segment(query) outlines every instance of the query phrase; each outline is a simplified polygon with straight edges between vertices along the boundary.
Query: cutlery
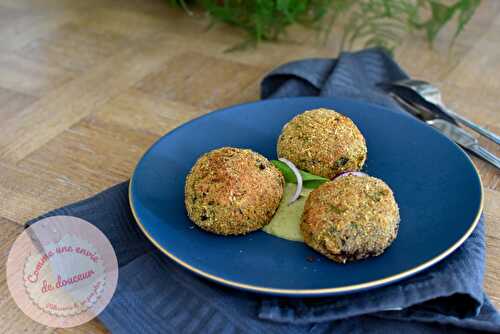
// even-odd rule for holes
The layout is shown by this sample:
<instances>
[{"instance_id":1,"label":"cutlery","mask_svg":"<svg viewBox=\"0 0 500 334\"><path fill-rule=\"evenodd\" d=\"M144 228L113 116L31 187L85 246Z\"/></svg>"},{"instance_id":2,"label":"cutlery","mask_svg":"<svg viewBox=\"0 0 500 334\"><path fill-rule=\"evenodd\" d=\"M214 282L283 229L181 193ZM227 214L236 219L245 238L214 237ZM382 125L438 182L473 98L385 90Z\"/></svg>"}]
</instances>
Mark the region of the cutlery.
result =
<instances>
[{"instance_id":1,"label":"cutlery","mask_svg":"<svg viewBox=\"0 0 500 334\"><path fill-rule=\"evenodd\" d=\"M466 126L496 143L496 144L500 144L500 137L494 133L458 114L445 106L442 99L440 90L435 86L425 81L408 79L409 80L402 80L391 83L390 85L396 87L400 87L408 89L412 91L425 101L433 105L437 108L444 114L456 121Z\"/></svg>"},{"instance_id":2,"label":"cutlery","mask_svg":"<svg viewBox=\"0 0 500 334\"><path fill-rule=\"evenodd\" d=\"M461 146L473 152L485 160L489 162L495 166L500 169L500 159L481 146L476 138L463 129L449 122L442 119L437 119L433 120L427 121L427 123L454 141Z\"/></svg>"},{"instance_id":3,"label":"cutlery","mask_svg":"<svg viewBox=\"0 0 500 334\"><path fill-rule=\"evenodd\" d=\"M393 93L390 93L391 97L407 111L418 118L422 120L464 148L476 154L484 160L490 163L500 169L500 159L490 152L481 146L476 138L463 129L448 121L437 117L435 113L422 106L418 106L401 98Z\"/></svg>"}]
</instances>

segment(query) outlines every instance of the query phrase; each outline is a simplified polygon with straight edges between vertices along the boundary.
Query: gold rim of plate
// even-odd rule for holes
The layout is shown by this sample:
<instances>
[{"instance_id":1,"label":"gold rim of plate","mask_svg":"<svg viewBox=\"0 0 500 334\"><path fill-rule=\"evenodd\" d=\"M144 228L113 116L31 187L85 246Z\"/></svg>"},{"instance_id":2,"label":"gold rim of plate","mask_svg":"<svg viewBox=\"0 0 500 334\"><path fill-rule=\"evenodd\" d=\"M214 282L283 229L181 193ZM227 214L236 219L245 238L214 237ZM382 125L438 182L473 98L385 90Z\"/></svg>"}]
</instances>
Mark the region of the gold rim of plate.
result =
<instances>
[{"instance_id":1,"label":"gold rim of plate","mask_svg":"<svg viewBox=\"0 0 500 334\"><path fill-rule=\"evenodd\" d=\"M141 230L153 245L174 261L185 268L201 276L222 284L233 287L250 291L272 294L304 296L314 295L314 296L353 292L388 284L408 277L432 266L449 255L464 243L474 230L478 223L483 210L484 190L480 175L475 165L469 156L462 148L455 144L462 152L474 169L480 184L481 192L480 204L475 218L471 225L461 238L446 250L437 256L419 265L400 273L383 278L363 283L332 288L312 289L287 289L271 288L239 283L216 276L194 267L173 255L156 241L149 233L143 225L136 213L132 199L131 192L134 177L137 166L135 167L129 182L128 195L130 207L135 220ZM139 159L139 163L144 156L149 150ZM156 145L158 141L152 145Z\"/></svg>"}]
</instances>

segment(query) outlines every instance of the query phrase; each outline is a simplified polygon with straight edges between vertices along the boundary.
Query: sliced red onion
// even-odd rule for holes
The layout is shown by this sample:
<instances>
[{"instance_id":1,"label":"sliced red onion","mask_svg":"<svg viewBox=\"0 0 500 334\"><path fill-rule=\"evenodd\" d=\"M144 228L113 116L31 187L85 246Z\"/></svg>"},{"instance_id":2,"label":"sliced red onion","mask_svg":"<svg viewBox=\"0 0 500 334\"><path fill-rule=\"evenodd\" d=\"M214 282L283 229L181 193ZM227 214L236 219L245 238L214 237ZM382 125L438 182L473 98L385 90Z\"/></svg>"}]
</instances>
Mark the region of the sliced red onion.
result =
<instances>
[{"instance_id":1,"label":"sliced red onion","mask_svg":"<svg viewBox=\"0 0 500 334\"><path fill-rule=\"evenodd\" d=\"M289 200L288 205L292 204L294 202L299 198L302 191L303 184L303 180L299 170L292 162L284 158L279 158L279 161L281 161L287 165L292 171L295 175L297 182L297 184L295 192L291 199Z\"/></svg>"},{"instance_id":2,"label":"sliced red onion","mask_svg":"<svg viewBox=\"0 0 500 334\"><path fill-rule=\"evenodd\" d=\"M368 174L362 172L358 172L355 171L351 172L345 172L340 174L333 179L341 178L342 177L351 175L356 176L368 176Z\"/></svg>"}]
</instances>

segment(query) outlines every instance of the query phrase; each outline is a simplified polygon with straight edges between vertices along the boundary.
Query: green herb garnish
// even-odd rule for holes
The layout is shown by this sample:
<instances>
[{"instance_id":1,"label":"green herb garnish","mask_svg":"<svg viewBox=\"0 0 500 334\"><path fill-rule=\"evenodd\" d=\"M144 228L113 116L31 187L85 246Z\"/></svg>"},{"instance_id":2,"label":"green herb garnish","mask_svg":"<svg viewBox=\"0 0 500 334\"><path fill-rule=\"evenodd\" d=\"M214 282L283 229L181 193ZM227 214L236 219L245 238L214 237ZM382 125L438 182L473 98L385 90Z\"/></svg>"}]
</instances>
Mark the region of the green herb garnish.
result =
<instances>
[{"instance_id":1,"label":"green herb garnish","mask_svg":"<svg viewBox=\"0 0 500 334\"><path fill-rule=\"evenodd\" d=\"M314 189L318 187L329 180L320 176L317 176L301 170L300 171L303 181L303 187L310 189ZM281 171L285 179L285 183L292 183L296 184L297 182L295 175L291 169L284 163L278 160L271 160L272 164Z\"/></svg>"}]
</instances>

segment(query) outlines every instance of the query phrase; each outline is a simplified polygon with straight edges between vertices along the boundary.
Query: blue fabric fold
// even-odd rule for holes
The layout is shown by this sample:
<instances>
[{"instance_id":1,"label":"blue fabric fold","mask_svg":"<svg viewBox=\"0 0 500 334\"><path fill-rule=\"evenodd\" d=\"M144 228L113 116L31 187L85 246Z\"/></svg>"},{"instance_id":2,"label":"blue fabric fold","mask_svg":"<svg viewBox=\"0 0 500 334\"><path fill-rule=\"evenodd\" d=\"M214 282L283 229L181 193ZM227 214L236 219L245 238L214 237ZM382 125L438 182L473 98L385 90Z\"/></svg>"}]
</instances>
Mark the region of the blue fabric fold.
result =
<instances>
[{"instance_id":1,"label":"blue fabric fold","mask_svg":"<svg viewBox=\"0 0 500 334\"><path fill-rule=\"evenodd\" d=\"M84 219L96 225L110 240L116 252L120 268L117 290L110 303L98 317L112 333L358 333L467 333L500 332L500 316L483 291L485 245L484 222L483 217L470 238L453 254L428 270L398 283L359 293L335 297L308 299L272 298L223 287L192 274L171 261L148 242L134 222L128 202L128 182L123 182L93 197L50 212L29 222L31 224L44 217L56 215L70 215ZM380 83L408 78L405 73L383 50L371 49L353 53L342 53L338 59L311 59L294 62L279 67L266 76L262 82L262 98L301 96L335 96L360 100L398 109Z\"/></svg>"}]
</instances>

